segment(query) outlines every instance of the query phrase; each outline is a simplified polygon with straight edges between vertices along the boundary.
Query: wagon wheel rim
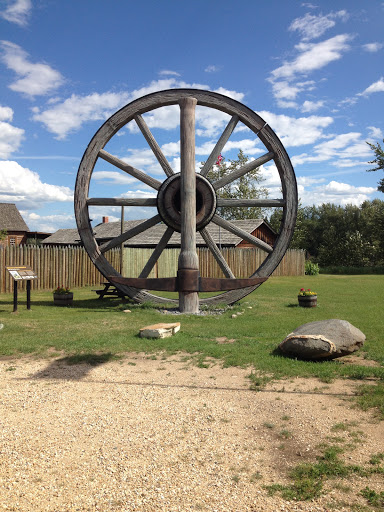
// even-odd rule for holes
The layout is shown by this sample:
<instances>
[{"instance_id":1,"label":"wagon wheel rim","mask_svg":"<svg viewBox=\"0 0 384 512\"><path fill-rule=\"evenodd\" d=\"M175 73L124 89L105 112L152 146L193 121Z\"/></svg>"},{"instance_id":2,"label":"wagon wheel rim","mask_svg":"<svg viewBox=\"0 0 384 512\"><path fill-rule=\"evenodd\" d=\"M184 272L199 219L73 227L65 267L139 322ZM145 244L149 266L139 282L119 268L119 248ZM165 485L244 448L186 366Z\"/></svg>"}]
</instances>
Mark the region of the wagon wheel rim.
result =
<instances>
[{"instance_id":1,"label":"wagon wheel rim","mask_svg":"<svg viewBox=\"0 0 384 512\"><path fill-rule=\"evenodd\" d=\"M82 158L77 175L75 190L75 213L78 230L83 244L91 260L104 277L121 277L120 273L111 265L104 255L108 250L141 233L162 221L167 225L165 232L139 276L144 277L148 276L153 266L159 258L176 228L164 215L158 200L163 205L162 193L169 183L177 180L177 175L168 162L141 115L161 107L180 104L184 98L195 98L197 105L212 108L223 112L231 116L230 120L197 177L197 182L201 181L212 196L212 204L209 209L208 215L198 227L200 233L224 274L228 278L234 278L233 273L205 226L211 222L261 248L269 253L263 263L249 277L269 277L279 264L287 249L293 234L297 212L297 190L295 174L287 152L279 139L266 122L257 114L242 103L217 93L193 89L174 89L150 94L130 103L111 116L99 129L90 142ZM135 121L165 173L166 179L162 182L144 172L134 168L122 160L104 150L105 146L118 131L133 119ZM99 157L157 191L159 197L141 199L89 198L88 194L93 171ZM89 215L89 206L157 206L158 210L157 214L110 241L99 246L94 236ZM212 168L239 121L252 131L261 141L266 149L266 154L248 163L239 170L214 182L209 182L206 177L210 169ZM273 248L216 214L216 206L236 207L245 206L283 207L283 214L279 233ZM273 161L279 173L282 190L282 199L256 199L242 200L217 198L216 193L225 185L268 161ZM170 303L178 303L178 300L162 297L141 289L116 283L121 292L137 302L149 301L161 304ZM200 300L200 304L224 303L231 304L241 299L256 289L260 284L233 290Z\"/></svg>"}]
</instances>

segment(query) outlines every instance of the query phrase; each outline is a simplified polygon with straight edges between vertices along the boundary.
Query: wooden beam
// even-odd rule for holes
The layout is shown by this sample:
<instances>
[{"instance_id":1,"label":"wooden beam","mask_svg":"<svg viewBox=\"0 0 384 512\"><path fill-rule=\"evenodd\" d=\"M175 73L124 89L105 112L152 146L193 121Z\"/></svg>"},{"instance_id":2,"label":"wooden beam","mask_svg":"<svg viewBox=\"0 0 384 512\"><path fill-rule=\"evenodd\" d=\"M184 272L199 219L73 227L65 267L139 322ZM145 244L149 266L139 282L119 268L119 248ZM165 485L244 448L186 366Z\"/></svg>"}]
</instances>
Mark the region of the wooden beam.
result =
<instances>
[{"instance_id":1,"label":"wooden beam","mask_svg":"<svg viewBox=\"0 0 384 512\"><path fill-rule=\"evenodd\" d=\"M88 198L86 202L88 206L140 206L155 207L157 204L157 199L151 197L149 198L126 198L128 199L122 198Z\"/></svg>"},{"instance_id":2,"label":"wooden beam","mask_svg":"<svg viewBox=\"0 0 384 512\"><path fill-rule=\"evenodd\" d=\"M273 248L268 244L250 234L234 225L228 221L222 218L215 214L212 220L215 224L220 226L224 229L232 233L249 242L253 245L269 253L273 253Z\"/></svg>"},{"instance_id":3,"label":"wooden beam","mask_svg":"<svg viewBox=\"0 0 384 512\"><path fill-rule=\"evenodd\" d=\"M141 115L137 113L134 118L138 126L161 166L168 177L173 175L174 172L159 146Z\"/></svg>"},{"instance_id":4,"label":"wooden beam","mask_svg":"<svg viewBox=\"0 0 384 512\"><path fill-rule=\"evenodd\" d=\"M258 158L247 163L242 167L223 177L211 184L215 190L217 190L241 177L251 171L269 161L273 159L275 153L269 152L264 155Z\"/></svg>"},{"instance_id":5,"label":"wooden beam","mask_svg":"<svg viewBox=\"0 0 384 512\"><path fill-rule=\"evenodd\" d=\"M132 228L126 232L103 244L100 248L101 253L104 253L110 249L115 247L121 244L127 240L143 232L157 224L162 221L159 215L155 215L155 216L151 218L146 220L140 224Z\"/></svg>"},{"instance_id":6,"label":"wooden beam","mask_svg":"<svg viewBox=\"0 0 384 512\"><path fill-rule=\"evenodd\" d=\"M206 228L205 228L200 231L200 234L204 240L224 274L228 278L236 278L229 266L212 237Z\"/></svg>"},{"instance_id":7,"label":"wooden beam","mask_svg":"<svg viewBox=\"0 0 384 512\"><path fill-rule=\"evenodd\" d=\"M196 185L195 162L195 108L198 101L192 97L187 97L180 100L180 134L181 182L180 191L181 213L181 250L178 261L178 273L185 271L190 272L191 270L198 272L199 264L196 249ZM181 313L198 313L199 309L199 299L197 291L187 291L179 290L179 308Z\"/></svg>"},{"instance_id":8,"label":"wooden beam","mask_svg":"<svg viewBox=\"0 0 384 512\"><path fill-rule=\"evenodd\" d=\"M162 183L144 172L133 167L117 157L101 149L98 154L99 157L115 166L154 189L158 190Z\"/></svg>"},{"instance_id":9,"label":"wooden beam","mask_svg":"<svg viewBox=\"0 0 384 512\"><path fill-rule=\"evenodd\" d=\"M145 278L149 275L155 264L158 260L163 251L166 247L170 238L174 232L173 228L168 227L148 260L138 278Z\"/></svg>"},{"instance_id":10,"label":"wooden beam","mask_svg":"<svg viewBox=\"0 0 384 512\"><path fill-rule=\"evenodd\" d=\"M241 199L223 198L217 197L217 206L220 207L284 207L286 203L284 199Z\"/></svg>"},{"instance_id":11,"label":"wooden beam","mask_svg":"<svg viewBox=\"0 0 384 512\"><path fill-rule=\"evenodd\" d=\"M226 143L230 137L234 130L240 118L236 115L234 115L229 122L222 134L204 165L200 172L201 176L206 176L215 163L216 163L219 156Z\"/></svg>"}]
</instances>

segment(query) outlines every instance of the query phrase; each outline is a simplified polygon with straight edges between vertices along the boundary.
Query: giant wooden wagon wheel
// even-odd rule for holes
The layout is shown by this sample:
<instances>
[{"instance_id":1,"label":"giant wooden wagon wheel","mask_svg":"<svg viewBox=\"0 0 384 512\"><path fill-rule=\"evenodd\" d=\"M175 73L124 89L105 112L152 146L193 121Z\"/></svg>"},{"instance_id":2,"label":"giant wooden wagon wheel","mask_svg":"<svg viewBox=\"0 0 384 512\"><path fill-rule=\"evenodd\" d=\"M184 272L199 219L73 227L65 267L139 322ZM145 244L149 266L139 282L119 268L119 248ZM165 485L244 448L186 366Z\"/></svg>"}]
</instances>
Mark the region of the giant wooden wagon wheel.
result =
<instances>
[{"instance_id":1,"label":"giant wooden wagon wheel","mask_svg":"<svg viewBox=\"0 0 384 512\"><path fill-rule=\"evenodd\" d=\"M179 291L179 307L182 312L197 313L199 305L199 291L212 291L218 294L201 300L202 303L233 303L249 294L271 275L280 262L286 251L293 233L297 211L297 191L295 175L289 158L281 142L271 128L253 111L244 105L228 97L208 91L191 89L176 89L153 93L131 102L113 115L102 125L89 144L80 163L75 190L75 211L78 230L85 248L98 270L125 294L138 302L150 301L160 303L170 303L169 299L150 293L146 290ZM162 237L138 278L123 278L104 256L106 251L147 230L160 222L164 222L167 227ZM167 178L162 182L104 150L105 145L119 130L133 119L136 123L164 171ZM103 159L157 191L157 196L142 199L88 198L89 188L93 170L98 159ZM106 243L99 246L94 237L88 210L90 206L157 206L157 214ZM206 178L239 121L249 128L262 142L267 150L265 154L215 182L211 182ZM228 265L206 227L211 222L266 251L268 255L260 267L256 269L248 279L237 279ZM273 247L237 227L217 214L215 209L220 206L235 207L283 207L283 214L279 235ZM224 199L216 196L221 187L232 182L259 166L271 160L275 163L281 178L282 197L278 199ZM180 141L181 173L175 173L158 145L142 115L168 105L180 105ZM230 115L231 118L199 174L195 172L195 115L196 105L218 110ZM177 276L150 280L148 276L175 231L181 232L181 251L179 259ZM200 278L196 248L196 230L200 233L225 275L225 279Z\"/></svg>"}]
</instances>

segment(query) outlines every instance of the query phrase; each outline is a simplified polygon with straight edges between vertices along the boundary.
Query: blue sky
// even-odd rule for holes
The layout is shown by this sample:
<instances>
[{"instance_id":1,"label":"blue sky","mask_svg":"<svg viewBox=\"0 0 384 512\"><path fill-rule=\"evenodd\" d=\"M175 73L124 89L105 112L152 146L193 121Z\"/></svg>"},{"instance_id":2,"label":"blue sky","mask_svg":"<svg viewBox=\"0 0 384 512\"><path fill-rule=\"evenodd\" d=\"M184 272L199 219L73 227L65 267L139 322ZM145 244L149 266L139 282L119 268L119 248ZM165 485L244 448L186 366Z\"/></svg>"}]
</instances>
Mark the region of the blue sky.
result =
<instances>
[{"instance_id":1,"label":"blue sky","mask_svg":"<svg viewBox=\"0 0 384 512\"><path fill-rule=\"evenodd\" d=\"M73 194L78 166L89 141L104 121L125 104L147 93L170 88L191 87L217 91L235 98L254 110L273 128L284 144L295 168L301 204L308 205L330 202L338 204L359 204L366 199L383 198L376 186L381 174L365 172L373 155L365 141L381 142L384 136L384 1L358 0L307 2L281 0L259 1L195 0L191 1L67 0L0 0L0 202L15 202L31 230L54 232L60 228L74 227ZM152 195L153 191L105 162L97 163L90 188L94 197L142 197ZM141 134L130 124L110 141L115 155L161 180L166 178ZM164 109L146 120L174 170L179 170L179 144L178 119L171 110ZM207 158L227 122L226 116L215 111L199 116L196 155L197 165ZM252 159L266 152L252 131L237 129L222 154L227 158L235 158L239 148ZM273 163L269 162L261 169L271 198L279 196L280 183ZM99 207L91 212L96 225L104 214L116 221L121 213L112 207ZM153 216L149 210L126 208L126 219Z\"/></svg>"}]
</instances>

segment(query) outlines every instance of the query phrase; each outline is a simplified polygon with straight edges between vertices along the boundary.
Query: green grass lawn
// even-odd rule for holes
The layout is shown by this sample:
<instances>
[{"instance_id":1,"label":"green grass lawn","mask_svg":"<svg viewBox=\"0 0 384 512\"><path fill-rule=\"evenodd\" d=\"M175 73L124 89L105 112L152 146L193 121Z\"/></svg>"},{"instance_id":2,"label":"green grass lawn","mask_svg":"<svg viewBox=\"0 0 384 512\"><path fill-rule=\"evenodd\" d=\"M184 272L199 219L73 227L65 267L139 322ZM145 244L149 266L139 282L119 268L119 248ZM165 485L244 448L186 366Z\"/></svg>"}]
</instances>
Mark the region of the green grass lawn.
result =
<instances>
[{"instance_id":1,"label":"green grass lawn","mask_svg":"<svg viewBox=\"0 0 384 512\"><path fill-rule=\"evenodd\" d=\"M25 293L19 293L18 313L13 314L13 298L11 294L0 295L0 322L5 326L0 332L0 356L27 354L48 355L52 350L70 355L102 353L116 355L132 351L156 352L163 351L171 353L181 351L194 354L199 364L204 364L205 359L211 357L222 360L224 365L253 366L257 372L277 377L290 376L316 376L326 380L339 376L355 378L372 376L384 378L384 318L382 312L384 277L367 275L351 276L320 275L316 276L272 278L234 307L221 314L210 313L205 316L185 315L165 315L155 307L148 305L123 304L120 299L108 298L100 301L90 288L74 289L74 305L70 307L54 307L51 292L32 291L32 309L27 311ZM318 363L299 361L281 356L275 349L285 336L301 324L331 318L346 319L364 332L368 338L360 356L380 362L377 368L360 365L344 365L342 359ZM181 330L175 337L158 340L149 340L138 337L139 329L149 323L181 321ZM310 288L318 293L318 308L300 308L297 304L297 293L301 287ZM224 336L237 341L229 344L219 344L215 338ZM245 312L236 318L232 318L232 313L241 311ZM128 308L133 312L123 313Z\"/></svg>"},{"instance_id":2,"label":"green grass lawn","mask_svg":"<svg viewBox=\"0 0 384 512\"><path fill-rule=\"evenodd\" d=\"M251 377L254 388L258 389L271 379L298 377L316 377L327 383L335 378L363 379L368 383L357 388L357 400L362 408L375 408L384 420L384 317L382 312L384 276L372 275L321 275L317 276L272 278L235 306L221 314L212 310L206 316L164 314L156 306L125 303L115 297L99 300L91 288L74 289L74 304L70 307L53 306L52 292L32 292L32 309L27 311L25 293L19 293L18 313L13 313L13 295L5 294L0 296L0 323L5 325L0 331L0 357L27 355L49 357L64 354L69 362L101 363L129 352L147 352L151 358L178 352L188 353L197 366L206 366L213 357L226 366L252 367ZM332 318L347 320L365 333L367 339L355 362L346 364L344 358L320 362L302 361L282 356L277 349L280 342L294 329L304 323ZM181 331L171 338L152 340L138 337L140 327L154 323L181 321ZM301 287L310 288L318 293L318 306L314 308L298 308L297 293ZM219 344L216 338L235 339L233 343ZM376 361L377 365L366 365L364 359ZM130 309L132 313L124 313L123 309ZM243 312L233 319L233 313Z\"/></svg>"}]
</instances>

